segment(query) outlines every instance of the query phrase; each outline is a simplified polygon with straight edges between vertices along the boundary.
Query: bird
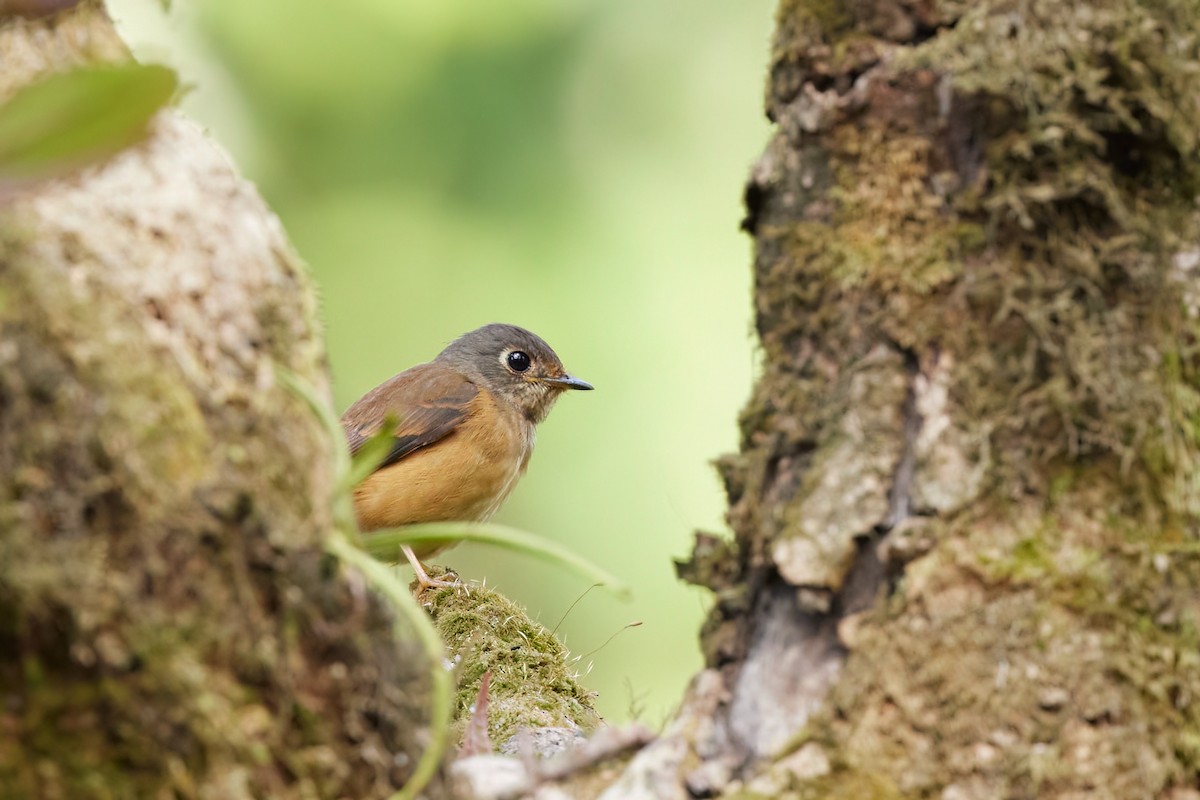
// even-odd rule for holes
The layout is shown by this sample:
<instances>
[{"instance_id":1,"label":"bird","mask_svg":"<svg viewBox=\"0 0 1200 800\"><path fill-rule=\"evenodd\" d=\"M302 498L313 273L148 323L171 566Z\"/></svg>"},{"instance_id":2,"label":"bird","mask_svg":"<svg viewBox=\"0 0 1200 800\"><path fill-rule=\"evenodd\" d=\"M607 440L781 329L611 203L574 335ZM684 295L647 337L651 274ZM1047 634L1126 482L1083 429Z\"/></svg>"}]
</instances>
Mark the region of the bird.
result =
<instances>
[{"instance_id":1,"label":"bird","mask_svg":"<svg viewBox=\"0 0 1200 800\"><path fill-rule=\"evenodd\" d=\"M535 444L536 426L545 419L558 398L567 390L593 390L593 385L567 373L555 351L538 335L516 325L493 323L463 334L444 348L432 361L409 368L366 393L347 409L340 420L352 455L389 425L392 446L374 471L352 490L356 521L362 532L434 521L486 521L494 515L525 472ZM429 577L420 559L432 556L450 545L440 543L401 547L415 574L420 588L459 585Z\"/></svg>"}]
</instances>

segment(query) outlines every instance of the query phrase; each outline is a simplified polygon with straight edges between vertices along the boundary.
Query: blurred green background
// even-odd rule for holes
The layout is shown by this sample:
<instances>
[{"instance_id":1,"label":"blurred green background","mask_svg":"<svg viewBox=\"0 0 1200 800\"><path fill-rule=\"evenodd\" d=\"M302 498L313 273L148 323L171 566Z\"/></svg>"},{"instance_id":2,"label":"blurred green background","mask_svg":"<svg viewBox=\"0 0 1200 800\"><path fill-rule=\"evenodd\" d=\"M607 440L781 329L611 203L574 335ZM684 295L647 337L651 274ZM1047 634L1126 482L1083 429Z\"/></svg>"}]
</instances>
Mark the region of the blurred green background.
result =
<instances>
[{"instance_id":1,"label":"blurred green background","mask_svg":"<svg viewBox=\"0 0 1200 800\"><path fill-rule=\"evenodd\" d=\"M528 327L548 340L572 372L596 384L597 392L564 396L542 429L529 472L496 520L561 541L627 579L636 589L630 604L593 590L559 628L607 719L662 722L700 662L696 633L709 598L675 580L671 558L688 554L693 529L723 530L723 497L709 460L736 447L736 413L750 390L752 362L749 241L737 231L742 181L768 134L760 107L774 0L511 0L495 3L436 0L195 0L175 3L167 15L154 0L111 0L110 8L141 59L174 65L193 88L182 107L214 132L278 213L320 286L338 410L398 370L433 357L452 337L482 324L500 320ZM582 579L517 555L467 544L441 557L469 580L484 580L527 605L532 615L553 627L587 586ZM604 642L634 619L644 624Z\"/></svg>"}]
</instances>

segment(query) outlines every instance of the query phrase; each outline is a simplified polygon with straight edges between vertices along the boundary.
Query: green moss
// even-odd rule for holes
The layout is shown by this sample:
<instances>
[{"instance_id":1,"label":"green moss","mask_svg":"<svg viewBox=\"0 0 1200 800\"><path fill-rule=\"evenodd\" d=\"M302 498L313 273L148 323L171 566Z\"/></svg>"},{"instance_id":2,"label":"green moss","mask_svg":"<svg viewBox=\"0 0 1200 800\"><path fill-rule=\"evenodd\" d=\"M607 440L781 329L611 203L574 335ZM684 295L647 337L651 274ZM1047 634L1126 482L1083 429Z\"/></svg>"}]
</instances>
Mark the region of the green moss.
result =
<instances>
[{"instance_id":1,"label":"green moss","mask_svg":"<svg viewBox=\"0 0 1200 800\"><path fill-rule=\"evenodd\" d=\"M837 771L826 777L813 781L795 795L802 800L906 800L906 797L887 776L866 771L846 770Z\"/></svg>"},{"instance_id":2,"label":"green moss","mask_svg":"<svg viewBox=\"0 0 1200 800\"><path fill-rule=\"evenodd\" d=\"M957 214L983 219L993 232L991 246L1010 286L1001 292L988 326L994 330L1008 315L1016 315L1037 344L1037 360L997 360L994 345L976 380L1017 386L1028 397L1040 374L1065 377L1021 404L1021 421L1060 419L1056 438L1062 449L1039 448L1043 458L1077 449L1110 452L1157 475L1194 473L1195 425L1180 424L1195 417L1196 365L1175 353L1188 325L1176 289L1166 277L1173 254L1197 240L1197 221L1192 211L1200 174L1195 154L1200 128L1200 105L1191 75L1198 56L1195 38L1175 35L1200 25L1200 7L1191 2L1146 3L1124 0L1066 6L1045 1L1024 4L1015 46L995 46L1014 30L1008 1L974 4L953 29L920 46L899 52L892 68L897 75L928 69L950 77L959 103L982 97L983 164L988 180L987 197L966 195L957 202ZM1170 486L1166 499L1173 509L1192 515L1200 511L1194 486ZM1168 424L1146 424L1149 419L1174 421ZM998 398L1011 405L1013 394Z\"/></svg>"},{"instance_id":3,"label":"green moss","mask_svg":"<svg viewBox=\"0 0 1200 800\"><path fill-rule=\"evenodd\" d=\"M972 237L962 237L960 221L945 213L944 202L925 186L930 174L931 142L921 137L897 136L875 126L856 130L850 127L841 132L842 162L838 169L839 180L831 195L838 205L831 221L838 234L829 251L834 260L828 277L842 292L865 284L882 291L926 295L961 274L965 254L960 247Z\"/></svg>"},{"instance_id":4,"label":"green moss","mask_svg":"<svg viewBox=\"0 0 1200 800\"><path fill-rule=\"evenodd\" d=\"M1042 0L1021 6L1019 23L1010 0L994 0L962 8L948 3L932 15L957 23L917 46L890 48L886 67L877 68L869 107L835 116L819 135L835 183L793 222L760 232L760 247L783 254L760 275L758 302L768 357L794 350L798 339L818 335L828 350L852 361L882 337L905 349L921 351L935 347L962 358L951 392L998 445L1006 476L1044 488L1046 462L1082 455L1113 455L1122 462L1127 487L1146 490L1139 469L1162 488L1140 502L1165 501L1174 512L1200 516L1200 463L1196 462L1200 408L1200 363L1186 350L1188 318L1170 274L1173 255L1200 239L1193 201L1200 183L1200 102L1192 84L1198 44L1175 32L1200 27L1200 5L1181 1L1149 4L1125 0L1070 6ZM850 68L824 56L829 39L862 37L866 16L850 32L822 17L820 3L786 2L781 5L781 37L779 63L795 64L801 79L836 78ZM819 407L820 396L800 396L790 409ZM780 396L768 373L763 394ZM943 75L951 92L935 93Z\"/></svg>"},{"instance_id":5,"label":"green moss","mask_svg":"<svg viewBox=\"0 0 1200 800\"><path fill-rule=\"evenodd\" d=\"M483 674L491 671L488 727L491 740L496 747L523 728L564 727L590 731L600 723L591 696L578 681L575 661L551 632L529 618L524 610L510 600L485 587L472 586L466 589L442 589L424 593L422 599L432 614L437 629L458 662L459 686L456 698L457 717L460 729L475 701Z\"/></svg>"},{"instance_id":6,"label":"green moss","mask_svg":"<svg viewBox=\"0 0 1200 800\"><path fill-rule=\"evenodd\" d=\"M1050 558L1050 552L1045 541L1038 536L1021 539L1005 559L993 562L982 559L983 564L995 580L1007 580L1019 583L1035 582L1044 577L1054 568Z\"/></svg>"},{"instance_id":7,"label":"green moss","mask_svg":"<svg viewBox=\"0 0 1200 800\"><path fill-rule=\"evenodd\" d=\"M800 25L811 33L818 31L824 36L830 39L835 39L852 30L853 18L845 3L834 0L781 0L778 6L776 15L777 25L780 30ZM778 42L778 46L781 51L795 50L796 40Z\"/></svg>"},{"instance_id":8,"label":"green moss","mask_svg":"<svg viewBox=\"0 0 1200 800\"><path fill-rule=\"evenodd\" d=\"M1051 477L1048 489L1048 498L1049 502L1053 503L1069 495L1069 494L1076 485L1079 475L1072 469L1062 469Z\"/></svg>"}]
</instances>

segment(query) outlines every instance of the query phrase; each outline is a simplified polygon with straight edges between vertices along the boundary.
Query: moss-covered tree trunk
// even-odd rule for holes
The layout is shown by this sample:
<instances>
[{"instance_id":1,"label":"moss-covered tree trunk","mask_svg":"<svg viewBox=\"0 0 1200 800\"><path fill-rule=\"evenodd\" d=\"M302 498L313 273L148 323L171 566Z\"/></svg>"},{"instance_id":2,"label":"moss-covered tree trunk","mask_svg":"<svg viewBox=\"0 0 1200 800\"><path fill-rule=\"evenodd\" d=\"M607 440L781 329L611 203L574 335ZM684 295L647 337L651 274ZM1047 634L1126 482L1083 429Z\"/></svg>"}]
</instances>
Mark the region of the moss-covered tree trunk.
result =
<instances>
[{"instance_id":1,"label":"moss-covered tree trunk","mask_svg":"<svg viewBox=\"0 0 1200 800\"><path fill-rule=\"evenodd\" d=\"M325 554L331 528L331 438L304 403L275 381L275 366L284 366L325 397L327 378L312 286L273 216L200 128L169 111L158 116L148 141L70 179L42 184L0 206L0 796L5 798L384 797L406 781L427 742L428 663L420 646L396 636L394 618L357 573ZM33 19L0 15L0 102L39 77L79 65L128 58L99 2L87 2L59 14Z\"/></svg>"},{"instance_id":2,"label":"moss-covered tree trunk","mask_svg":"<svg viewBox=\"0 0 1200 800\"><path fill-rule=\"evenodd\" d=\"M642 788L673 772L694 794L820 798L1200 798L1200 281L1200 6L1193 0L996 0L927 2L784 0L780 7L766 102L777 129L748 186L746 229L756 238L755 304L765 369L742 418L742 451L721 461L736 544L702 537L686 575L718 591L703 639L710 669L694 683L670 752L643 753Z\"/></svg>"}]
</instances>

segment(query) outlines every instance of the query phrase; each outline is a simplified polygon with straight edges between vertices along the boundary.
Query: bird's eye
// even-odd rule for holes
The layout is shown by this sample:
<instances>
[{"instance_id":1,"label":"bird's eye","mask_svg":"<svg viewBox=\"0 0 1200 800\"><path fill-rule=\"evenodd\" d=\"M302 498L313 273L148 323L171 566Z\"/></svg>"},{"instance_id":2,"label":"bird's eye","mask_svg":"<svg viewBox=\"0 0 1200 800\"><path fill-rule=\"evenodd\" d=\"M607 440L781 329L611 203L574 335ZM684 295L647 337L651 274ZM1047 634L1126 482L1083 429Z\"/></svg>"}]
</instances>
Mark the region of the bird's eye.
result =
<instances>
[{"instance_id":1,"label":"bird's eye","mask_svg":"<svg viewBox=\"0 0 1200 800\"><path fill-rule=\"evenodd\" d=\"M506 358L507 366L515 372L522 373L528 370L531 365L531 359L525 352L519 351L512 351L507 354Z\"/></svg>"}]
</instances>

